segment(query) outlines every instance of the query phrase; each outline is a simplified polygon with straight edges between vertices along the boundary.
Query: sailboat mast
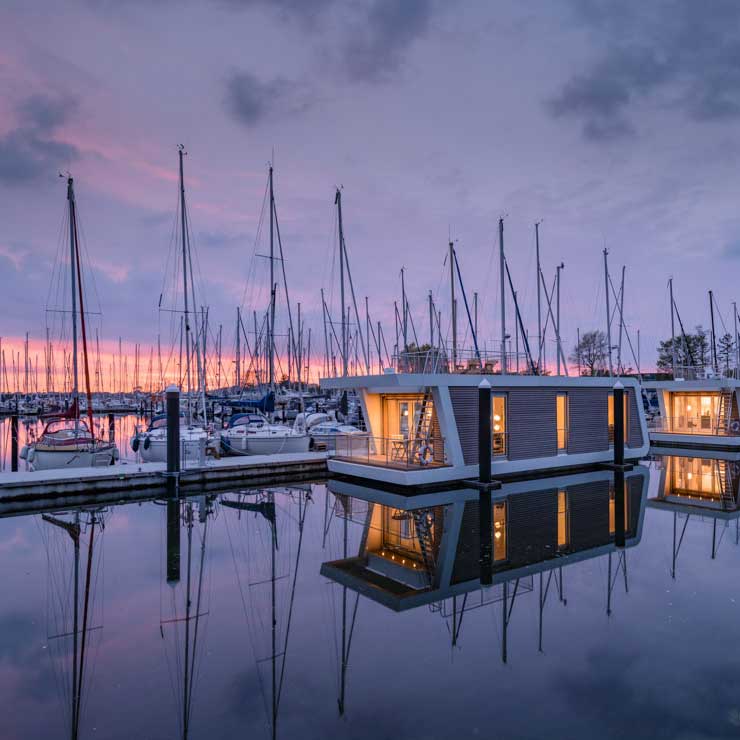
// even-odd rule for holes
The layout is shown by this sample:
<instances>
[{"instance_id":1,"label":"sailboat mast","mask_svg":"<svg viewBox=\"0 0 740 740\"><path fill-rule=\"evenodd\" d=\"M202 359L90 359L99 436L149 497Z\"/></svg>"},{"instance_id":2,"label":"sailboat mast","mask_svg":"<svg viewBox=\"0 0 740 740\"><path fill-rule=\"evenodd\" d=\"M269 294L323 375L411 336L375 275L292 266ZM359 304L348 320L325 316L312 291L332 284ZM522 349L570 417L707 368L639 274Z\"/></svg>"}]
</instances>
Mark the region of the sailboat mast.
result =
<instances>
[{"instance_id":1,"label":"sailboat mast","mask_svg":"<svg viewBox=\"0 0 740 740\"><path fill-rule=\"evenodd\" d=\"M505 308L506 301L504 277L505 266L504 245L504 231L503 216L499 220L499 242L500 264L500 283L501 305L501 348L502 356L501 371L503 375L507 374L506 341L506 331Z\"/></svg>"},{"instance_id":2,"label":"sailboat mast","mask_svg":"<svg viewBox=\"0 0 740 740\"><path fill-rule=\"evenodd\" d=\"M671 311L671 350L672 354L671 358L672 362L672 375L675 380L676 374L676 343L675 334L675 306L673 296L673 280L672 276L669 280L670 307Z\"/></svg>"},{"instance_id":3,"label":"sailboat mast","mask_svg":"<svg viewBox=\"0 0 740 740\"><path fill-rule=\"evenodd\" d=\"M67 194L69 213L70 241L71 290L72 302L72 326L73 348L73 377L72 400L73 408L78 408L79 403L78 396L78 368L77 345L77 312L76 265L75 239L74 222L74 201L73 178L69 177ZM77 431L79 416L78 411L75 415L75 431Z\"/></svg>"},{"instance_id":4,"label":"sailboat mast","mask_svg":"<svg viewBox=\"0 0 740 740\"><path fill-rule=\"evenodd\" d=\"M341 199L341 190L337 187L335 199L335 203L337 207L338 219L338 228L340 259L340 289L341 311L342 320L341 327L342 357L342 376L347 378L348 372L347 324L344 310L345 302L345 289L344 274L345 268L344 261L345 257L344 252L344 242Z\"/></svg>"},{"instance_id":5,"label":"sailboat mast","mask_svg":"<svg viewBox=\"0 0 740 740\"><path fill-rule=\"evenodd\" d=\"M604 261L605 293L606 307L606 322L607 334L609 375L613 376L612 350L611 329L611 318L609 294L609 282L608 259L608 251L605 247L603 251Z\"/></svg>"},{"instance_id":6,"label":"sailboat mast","mask_svg":"<svg viewBox=\"0 0 740 740\"><path fill-rule=\"evenodd\" d=\"M452 358L453 372L455 372L457 367L457 317L455 293L454 252L454 245L452 240L449 240L449 247L450 277L451 301L452 340Z\"/></svg>"},{"instance_id":7,"label":"sailboat mast","mask_svg":"<svg viewBox=\"0 0 740 740\"><path fill-rule=\"evenodd\" d=\"M190 336L188 290L188 267L187 248L185 202L184 174L183 169L183 157L185 153L183 144L178 146L179 163L180 203L183 274L184 314L184 327L185 331L184 342L186 357L187 408L188 423L192 423L192 413L190 403L190 396L192 388L191 381L190 356Z\"/></svg>"},{"instance_id":8,"label":"sailboat mast","mask_svg":"<svg viewBox=\"0 0 740 740\"><path fill-rule=\"evenodd\" d=\"M535 222L536 254L536 267L537 273L536 277L537 289L537 306L538 328L538 373L542 373L542 348L543 344L542 329L541 295L540 272L541 272L540 261L539 226L541 222Z\"/></svg>"},{"instance_id":9,"label":"sailboat mast","mask_svg":"<svg viewBox=\"0 0 740 740\"><path fill-rule=\"evenodd\" d=\"M274 261L274 201L273 178L273 168L270 164L269 171L269 197L270 219L270 306L268 324L268 352L269 370L268 381L271 388L274 383L274 336L275 302Z\"/></svg>"}]
</instances>

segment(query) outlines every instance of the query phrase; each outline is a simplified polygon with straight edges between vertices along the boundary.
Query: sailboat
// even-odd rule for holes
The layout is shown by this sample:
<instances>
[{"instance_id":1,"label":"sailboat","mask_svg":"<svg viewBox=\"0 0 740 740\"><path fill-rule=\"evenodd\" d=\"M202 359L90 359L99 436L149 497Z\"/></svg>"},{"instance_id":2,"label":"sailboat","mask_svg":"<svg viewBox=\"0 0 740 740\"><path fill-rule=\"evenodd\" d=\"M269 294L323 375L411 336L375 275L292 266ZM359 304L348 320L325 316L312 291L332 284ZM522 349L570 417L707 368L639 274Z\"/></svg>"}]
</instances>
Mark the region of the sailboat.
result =
<instances>
[{"instance_id":1,"label":"sailboat","mask_svg":"<svg viewBox=\"0 0 740 740\"><path fill-rule=\"evenodd\" d=\"M118 450L114 443L96 437L93 421L93 407L87 346L86 319L84 305L84 295L78 233L77 216L73 178L67 177L67 197L69 213L72 338L73 342L72 361L72 403L68 412L48 421L40 437L34 442L23 447L20 457L28 462L33 470L104 466L111 465L118 457ZM78 319L80 324L86 398L86 422L80 418L79 370L78 363Z\"/></svg>"},{"instance_id":2,"label":"sailboat","mask_svg":"<svg viewBox=\"0 0 740 740\"><path fill-rule=\"evenodd\" d=\"M295 453L308 452L311 439L304 428L276 423L265 418L260 421L256 415L250 414L232 418L227 426L221 433L222 447L227 454L256 454ZM273 168L270 164L268 176L270 240L270 302L267 317L268 382L272 394L276 393L275 378L275 305L276 287L274 269L275 260L279 259L283 265L282 249L274 193ZM275 256L275 241L276 231L280 256ZM289 335L293 335L289 302L288 311L291 328ZM283 267L283 278L285 282L285 273Z\"/></svg>"},{"instance_id":3,"label":"sailboat","mask_svg":"<svg viewBox=\"0 0 740 740\"><path fill-rule=\"evenodd\" d=\"M185 396L186 412L181 417L180 439L185 452L184 457L188 457L188 451L208 444L209 432L202 424L194 423L192 403L192 355L194 350L196 364L199 414L205 423L206 418L205 383L201 339L197 330L192 338L191 313L196 312L195 290L185 194L183 158L186 153L184 148L181 144L178 148L179 164L179 204L183 289L183 334L181 340L185 347L186 375L187 392ZM130 441L132 451L139 452L144 462L165 462L167 453L167 434L166 415L153 418L146 430L137 429ZM190 303L192 298L192 312Z\"/></svg>"}]
</instances>

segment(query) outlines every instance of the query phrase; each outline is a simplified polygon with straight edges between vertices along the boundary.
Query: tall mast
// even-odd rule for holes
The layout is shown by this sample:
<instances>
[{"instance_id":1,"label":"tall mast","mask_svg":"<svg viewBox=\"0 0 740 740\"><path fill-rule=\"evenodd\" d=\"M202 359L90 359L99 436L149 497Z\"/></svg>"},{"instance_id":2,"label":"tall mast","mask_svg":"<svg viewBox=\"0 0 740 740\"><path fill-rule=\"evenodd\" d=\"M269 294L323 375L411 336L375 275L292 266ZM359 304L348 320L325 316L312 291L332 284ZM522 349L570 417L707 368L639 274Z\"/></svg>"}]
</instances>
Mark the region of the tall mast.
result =
<instances>
[{"instance_id":1,"label":"tall mast","mask_svg":"<svg viewBox=\"0 0 740 740\"><path fill-rule=\"evenodd\" d=\"M605 247L603 251L604 259L604 265L605 285L607 330L608 355L609 375L613 376L612 353L611 328L611 319L609 295L609 288L608 255L608 251Z\"/></svg>"},{"instance_id":2,"label":"tall mast","mask_svg":"<svg viewBox=\"0 0 740 740\"><path fill-rule=\"evenodd\" d=\"M536 251L536 267L537 273L536 277L537 291L537 309L538 331L538 372L542 373L542 349L543 343L542 330L541 297L540 272L541 272L540 261L539 226L541 222L535 222Z\"/></svg>"},{"instance_id":3,"label":"tall mast","mask_svg":"<svg viewBox=\"0 0 740 740\"><path fill-rule=\"evenodd\" d=\"M187 416L189 425L192 422L192 413L190 403L190 396L192 388L191 381L190 352L191 343L190 336L188 291L188 268L185 200L183 157L186 153L183 145L178 145L179 169L180 199L181 232L182 246L183 278L184 306L184 327L185 333L183 341L186 355Z\"/></svg>"},{"instance_id":4,"label":"tall mast","mask_svg":"<svg viewBox=\"0 0 740 740\"><path fill-rule=\"evenodd\" d=\"M268 360L269 364L268 377L269 385L272 387L274 383L274 331L275 309L274 254L274 201L273 178L273 168L270 164L269 171L270 244L270 307L268 323Z\"/></svg>"},{"instance_id":5,"label":"tall mast","mask_svg":"<svg viewBox=\"0 0 740 740\"><path fill-rule=\"evenodd\" d=\"M342 376L347 377L348 371L347 325L344 308L345 304L344 261L344 242L341 199L341 190L337 187L335 198L335 203L337 207L338 221L338 228L340 259L340 294L342 323L341 324Z\"/></svg>"},{"instance_id":6,"label":"tall mast","mask_svg":"<svg viewBox=\"0 0 740 740\"><path fill-rule=\"evenodd\" d=\"M714 317L714 302L712 289L709 292L710 313L711 329L712 355L713 367L715 374L718 374L718 366L716 346L715 326Z\"/></svg>"},{"instance_id":7,"label":"tall mast","mask_svg":"<svg viewBox=\"0 0 740 740\"><path fill-rule=\"evenodd\" d=\"M672 375L675 380L676 374L676 355L675 332L675 306L673 296L673 280L672 276L669 280L670 307L671 309L671 329Z\"/></svg>"},{"instance_id":8,"label":"tall mast","mask_svg":"<svg viewBox=\"0 0 740 740\"><path fill-rule=\"evenodd\" d=\"M408 323L407 302L405 290L405 281L404 277L405 269L403 266L401 269L402 305L402 331L404 346L404 351L407 351L408 347Z\"/></svg>"},{"instance_id":9,"label":"tall mast","mask_svg":"<svg viewBox=\"0 0 740 740\"><path fill-rule=\"evenodd\" d=\"M241 326L240 307L237 307L236 340L235 381L235 386L239 389L241 386L241 349L240 338Z\"/></svg>"},{"instance_id":10,"label":"tall mast","mask_svg":"<svg viewBox=\"0 0 740 740\"><path fill-rule=\"evenodd\" d=\"M736 302L733 302L734 337L736 359L735 378L739 377L738 376L738 371L740 368L740 346L738 343L737 306Z\"/></svg>"},{"instance_id":11,"label":"tall mast","mask_svg":"<svg viewBox=\"0 0 740 740\"><path fill-rule=\"evenodd\" d=\"M70 245L71 283L72 307L73 362L73 378L72 399L73 409L79 409L78 367L77 344L77 303L76 270L75 227L75 214L73 182L73 178L69 176L67 194L69 211ZM77 432L77 428L79 417L79 410L75 415L75 429Z\"/></svg>"},{"instance_id":12,"label":"tall mast","mask_svg":"<svg viewBox=\"0 0 740 740\"><path fill-rule=\"evenodd\" d=\"M454 248L453 241L449 240L450 283L451 295L451 309L452 331L452 358L453 372L455 372L457 367L457 318L455 292L454 255Z\"/></svg>"},{"instance_id":13,"label":"tall mast","mask_svg":"<svg viewBox=\"0 0 740 740\"><path fill-rule=\"evenodd\" d=\"M557 375L559 376L561 372L561 357L562 353L561 334L561 325L560 321L561 317L560 310L560 276L561 272L564 268L564 264L562 263L556 267L556 327L557 349Z\"/></svg>"},{"instance_id":14,"label":"tall mast","mask_svg":"<svg viewBox=\"0 0 740 740\"><path fill-rule=\"evenodd\" d=\"M501 370L502 374L507 374L506 345L505 295L505 286L504 277L505 267L504 244L504 231L503 216L499 220L499 241L500 263L500 283L501 305L501 349L502 353Z\"/></svg>"}]
</instances>

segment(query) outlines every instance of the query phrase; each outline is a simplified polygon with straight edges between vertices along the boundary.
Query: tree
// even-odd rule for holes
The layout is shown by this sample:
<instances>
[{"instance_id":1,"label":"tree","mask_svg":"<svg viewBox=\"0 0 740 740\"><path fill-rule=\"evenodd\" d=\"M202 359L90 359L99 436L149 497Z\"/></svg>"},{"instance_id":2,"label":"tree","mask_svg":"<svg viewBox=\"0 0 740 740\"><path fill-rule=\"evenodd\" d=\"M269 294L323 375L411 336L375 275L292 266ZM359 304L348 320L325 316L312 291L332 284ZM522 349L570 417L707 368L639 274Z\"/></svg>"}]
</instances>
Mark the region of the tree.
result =
<instances>
[{"instance_id":1,"label":"tree","mask_svg":"<svg viewBox=\"0 0 740 740\"><path fill-rule=\"evenodd\" d=\"M724 374L726 377L730 375L730 369L735 353L735 343L731 334L726 332L718 341L718 347L717 351L720 367L724 370Z\"/></svg>"},{"instance_id":2,"label":"tree","mask_svg":"<svg viewBox=\"0 0 740 740\"><path fill-rule=\"evenodd\" d=\"M579 341L573 349L569 360L580 367L581 374L593 376L606 374L606 367L605 358L608 351L608 345L605 333L599 329L582 333Z\"/></svg>"},{"instance_id":3,"label":"tree","mask_svg":"<svg viewBox=\"0 0 740 740\"><path fill-rule=\"evenodd\" d=\"M710 347L707 333L702 326L697 325L694 334L679 334L673 339L669 338L660 342L658 348L658 354L657 369L664 371L671 371L673 367L673 353L675 340L675 360L678 368L694 368L698 370L702 370L711 364L710 359Z\"/></svg>"}]
</instances>

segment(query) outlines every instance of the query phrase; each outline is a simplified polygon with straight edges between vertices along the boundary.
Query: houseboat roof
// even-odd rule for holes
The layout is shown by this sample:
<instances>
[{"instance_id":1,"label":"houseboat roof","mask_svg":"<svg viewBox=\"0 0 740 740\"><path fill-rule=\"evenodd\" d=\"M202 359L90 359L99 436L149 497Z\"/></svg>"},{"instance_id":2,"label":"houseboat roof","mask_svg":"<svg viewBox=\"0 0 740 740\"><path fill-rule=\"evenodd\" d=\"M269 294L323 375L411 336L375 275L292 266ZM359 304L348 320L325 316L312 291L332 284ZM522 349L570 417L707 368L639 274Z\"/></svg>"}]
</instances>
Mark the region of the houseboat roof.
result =
<instances>
[{"instance_id":1,"label":"houseboat roof","mask_svg":"<svg viewBox=\"0 0 740 740\"><path fill-rule=\"evenodd\" d=\"M714 391L718 392L723 389L730 388L735 389L740 388L740 380L732 378L705 378L694 380L684 380L678 379L667 381L647 381L643 383L644 387L654 390L664 390L678 392L705 391Z\"/></svg>"},{"instance_id":2,"label":"houseboat roof","mask_svg":"<svg viewBox=\"0 0 740 740\"><path fill-rule=\"evenodd\" d=\"M320 386L324 389L345 389L364 388L378 392L387 392L408 390L409 392L432 386L477 387L484 379L488 381L493 389L497 387L556 387L560 388L577 387L611 388L619 381L625 387L639 388L638 380L634 378L571 376L544 376L509 374L505 375L497 374L492 375L437 373L401 373L394 372L382 374L328 378L320 378Z\"/></svg>"}]
</instances>

